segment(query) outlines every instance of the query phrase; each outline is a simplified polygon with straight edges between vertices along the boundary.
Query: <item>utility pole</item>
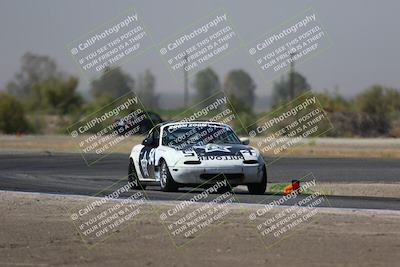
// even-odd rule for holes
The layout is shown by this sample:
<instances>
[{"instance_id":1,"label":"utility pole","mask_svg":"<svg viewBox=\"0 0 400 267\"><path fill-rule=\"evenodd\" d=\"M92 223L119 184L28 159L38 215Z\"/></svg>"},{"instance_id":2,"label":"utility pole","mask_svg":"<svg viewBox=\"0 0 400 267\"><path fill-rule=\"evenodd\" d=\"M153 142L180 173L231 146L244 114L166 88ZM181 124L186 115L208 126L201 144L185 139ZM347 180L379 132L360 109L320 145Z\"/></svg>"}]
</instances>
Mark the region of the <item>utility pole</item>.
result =
<instances>
[{"instance_id":1,"label":"utility pole","mask_svg":"<svg viewBox=\"0 0 400 267\"><path fill-rule=\"evenodd\" d=\"M184 72L184 106L187 107L188 105L189 100L188 85L188 74L186 68L187 70L187 65L188 63L187 58L187 54L185 53L184 59L185 61L183 70Z\"/></svg>"},{"instance_id":2,"label":"utility pole","mask_svg":"<svg viewBox=\"0 0 400 267\"><path fill-rule=\"evenodd\" d=\"M289 80L289 91L290 99L288 100L293 100L295 96L294 87L294 56L298 53L296 52L291 52L290 55L290 63Z\"/></svg>"}]
</instances>

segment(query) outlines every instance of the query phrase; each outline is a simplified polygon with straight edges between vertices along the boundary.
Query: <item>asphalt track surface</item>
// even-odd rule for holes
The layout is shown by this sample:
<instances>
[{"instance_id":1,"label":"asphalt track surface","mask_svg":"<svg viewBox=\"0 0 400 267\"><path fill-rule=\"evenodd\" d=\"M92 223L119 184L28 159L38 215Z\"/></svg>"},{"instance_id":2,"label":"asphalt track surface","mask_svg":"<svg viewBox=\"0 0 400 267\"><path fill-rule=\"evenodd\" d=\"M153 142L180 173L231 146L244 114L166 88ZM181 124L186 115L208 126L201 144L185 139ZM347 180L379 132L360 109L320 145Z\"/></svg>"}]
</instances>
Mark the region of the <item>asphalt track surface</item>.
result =
<instances>
[{"instance_id":1,"label":"asphalt track surface","mask_svg":"<svg viewBox=\"0 0 400 267\"><path fill-rule=\"evenodd\" d=\"M63 194L98 196L107 195L126 183L128 155L124 154L112 154L88 167L80 154L68 153L51 153L41 152L39 153L0 153L0 190L6 190ZM388 183L399 182L400 166L400 161L396 159L366 158L293 158L280 158L268 167L268 182L289 182L294 178L299 178L312 172L318 182L358 182L379 183L384 182ZM400 210L400 199L393 198L328 196L321 206L339 208ZM188 192L193 189L182 188L179 192L169 193L162 192L157 186L147 187L145 192L149 200L159 201L180 200L188 200L201 191ZM283 197L279 195L266 194L261 196L239 191L234 194L239 203L268 203ZM266 158L266 162L273 162L272 158ZM295 202L289 201L284 203L290 205ZM218 194L213 194L212 198L218 197ZM129 192L126 197L133 193ZM298 196L302 198L307 196Z\"/></svg>"}]
</instances>

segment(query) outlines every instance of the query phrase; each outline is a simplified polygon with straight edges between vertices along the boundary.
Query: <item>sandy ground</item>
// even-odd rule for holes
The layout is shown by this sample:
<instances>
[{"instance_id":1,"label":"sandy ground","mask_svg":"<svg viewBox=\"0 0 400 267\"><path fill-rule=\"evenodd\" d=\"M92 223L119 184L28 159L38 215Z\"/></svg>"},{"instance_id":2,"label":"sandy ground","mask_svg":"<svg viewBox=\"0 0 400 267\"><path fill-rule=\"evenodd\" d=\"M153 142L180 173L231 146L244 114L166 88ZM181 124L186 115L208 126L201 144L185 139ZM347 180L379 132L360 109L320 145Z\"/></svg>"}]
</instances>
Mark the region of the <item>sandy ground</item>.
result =
<instances>
[{"instance_id":1,"label":"sandy ground","mask_svg":"<svg viewBox=\"0 0 400 267\"><path fill-rule=\"evenodd\" d=\"M270 266L398 266L398 256L400 252L400 213L393 211L365 211L321 210L318 220L306 225L289 237L281 240L271 247L267 248L256 231L255 227L249 222L248 215L260 207L255 205L232 205L225 207L231 211L221 225L211 227L210 231L194 239L188 244L180 248L175 247L160 220L159 214L153 210L168 207L172 204L144 204L143 214L132 221L124 229L118 230L107 239L89 248L85 245L70 218L71 214L68 209L94 200L88 197L59 196L9 192L0 192L0 266L187 266Z\"/></svg>"},{"instance_id":2,"label":"sandy ground","mask_svg":"<svg viewBox=\"0 0 400 267\"><path fill-rule=\"evenodd\" d=\"M303 156L350 157L381 157L400 158L400 139L387 138L383 139L377 138L366 139L346 138L304 138L299 144L285 151L282 155ZM11 135L0 135L0 151L16 151L20 150L39 151L66 152L80 152L78 144L88 136L80 136L75 139L66 135L45 135L39 136L25 135L18 137ZM143 140L143 136L131 136L116 146L112 148L112 152L128 153L131 149L133 145L139 143ZM257 145L263 139L259 138L251 138L250 145L257 147L261 150L263 149ZM270 154L265 153L266 156L275 156Z\"/></svg>"}]
</instances>

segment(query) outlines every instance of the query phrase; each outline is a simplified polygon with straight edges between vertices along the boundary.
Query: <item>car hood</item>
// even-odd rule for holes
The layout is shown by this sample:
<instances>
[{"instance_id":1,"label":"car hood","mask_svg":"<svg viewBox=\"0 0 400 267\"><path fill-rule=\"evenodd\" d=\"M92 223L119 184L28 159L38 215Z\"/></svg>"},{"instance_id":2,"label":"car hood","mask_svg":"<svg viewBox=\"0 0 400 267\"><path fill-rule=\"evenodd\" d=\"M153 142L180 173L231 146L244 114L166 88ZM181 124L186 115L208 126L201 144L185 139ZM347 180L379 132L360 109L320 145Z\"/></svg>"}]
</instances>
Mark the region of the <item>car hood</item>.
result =
<instances>
[{"instance_id":1,"label":"car hood","mask_svg":"<svg viewBox=\"0 0 400 267\"><path fill-rule=\"evenodd\" d=\"M197 155L234 155L241 151L250 151L250 147L240 144L209 144L205 145L200 145L202 146L196 145L190 147L190 151L191 150L195 151Z\"/></svg>"},{"instance_id":2,"label":"car hood","mask_svg":"<svg viewBox=\"0 0 400 267\"><path fill-rule=\"evenodd\" d=\"M195 145L185 149L184 154L188 155L194 152L195 156L196 156L201 160L208 159L212 159L216 157L228 157L235 157L230 159L244 159L249 157L254 158L252 157L257 157L256 152L254 149L248 146L240 144L208 144L206 145Z\"/></svg>"}]
</instances>

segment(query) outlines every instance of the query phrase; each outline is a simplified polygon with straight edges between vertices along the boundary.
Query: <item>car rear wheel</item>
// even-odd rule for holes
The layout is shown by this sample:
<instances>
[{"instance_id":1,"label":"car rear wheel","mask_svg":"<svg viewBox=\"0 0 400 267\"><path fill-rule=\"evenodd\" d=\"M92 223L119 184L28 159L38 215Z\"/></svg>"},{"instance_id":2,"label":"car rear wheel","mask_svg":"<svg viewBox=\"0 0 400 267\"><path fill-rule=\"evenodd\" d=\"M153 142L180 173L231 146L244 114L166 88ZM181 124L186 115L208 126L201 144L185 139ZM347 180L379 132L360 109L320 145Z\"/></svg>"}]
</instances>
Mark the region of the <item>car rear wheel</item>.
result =
<instances>
[{"instance_id":1,"label":"car rear wheel","mask_svg":"<svg viewBox=\"0 0 400 267\"><path fill-rule=\"evenodd\" d=\"M131 185L131 189L139 190L144 189L145 189L145 185L143 185L139 184L138 176L137 175L136 168L135 168L133 160L130 158L129 166L128 171L128 181Z\"/></svg>"},{"instance_id":2,"label":"car rear wheel","mask_svg":"<svg viewBox=\"0 0 400 267\"><path fill-rule=\"evenodd\" d=\"M161 188L163 191L168 192L176 191L178 190L178 186L176 182L173 179L170 173L167 165L165 161L164 160L161 162L160 173L160 184Z\"/></svg>"},{"instance_id":3,"label":"car rear wheel","mask_svg":"<svg viewBox=\"0 0 400 267\"><path fill-rule=\"evenodd\" d=\"M247 187L250 194L252 194L261 195L265 193L267 185L267 175L266 168L264 165L263 170L263 177L261 182L259 183L248 184Z\"/></svg>"}]
</instances>

